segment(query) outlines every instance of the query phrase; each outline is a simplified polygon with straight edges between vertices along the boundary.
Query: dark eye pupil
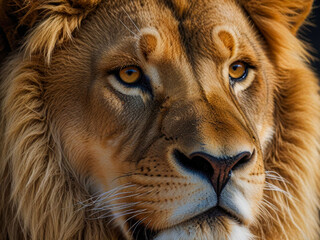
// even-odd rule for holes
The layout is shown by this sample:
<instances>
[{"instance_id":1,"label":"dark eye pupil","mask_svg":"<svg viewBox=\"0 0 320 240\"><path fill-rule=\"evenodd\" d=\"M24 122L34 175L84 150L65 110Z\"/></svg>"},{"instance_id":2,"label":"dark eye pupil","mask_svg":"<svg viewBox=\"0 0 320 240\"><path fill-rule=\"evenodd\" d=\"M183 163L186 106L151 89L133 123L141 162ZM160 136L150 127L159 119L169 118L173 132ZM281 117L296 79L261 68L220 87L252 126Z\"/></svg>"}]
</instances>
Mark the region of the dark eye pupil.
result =
<instances>
[{"instance_id":1,"label":"dark eye pupil","mask_svg":"<svg viewBox=\"0 0 320 240\"><path fill-rule=\"evenodd\" d=\"M232 68L235 72L240 66L238 65L233 65Z\"/></svg>"},{"instance_id":2,"label":"dark eye pupil","mask_svg":"<svg viewBox=\"0 0 320 240\"><path fill-rule=\"evenodd\" d=\"M126 73L129 77L130 76L138 71L131 69L129 70L127 70Z\"/></svg>"}]
</instances>

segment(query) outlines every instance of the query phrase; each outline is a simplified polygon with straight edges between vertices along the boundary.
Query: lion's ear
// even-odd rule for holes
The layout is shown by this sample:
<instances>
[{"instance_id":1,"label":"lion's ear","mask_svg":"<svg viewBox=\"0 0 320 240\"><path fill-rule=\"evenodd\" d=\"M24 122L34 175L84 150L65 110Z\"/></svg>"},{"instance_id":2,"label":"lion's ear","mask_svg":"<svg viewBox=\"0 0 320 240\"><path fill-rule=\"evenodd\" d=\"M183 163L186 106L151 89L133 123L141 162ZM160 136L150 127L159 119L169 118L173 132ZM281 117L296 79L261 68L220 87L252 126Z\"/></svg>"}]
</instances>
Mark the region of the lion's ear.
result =
<instances>
[{"instance_id":1,"label":"lion's ear","mask_svg":"<svg viewBox=\"0 0 320 240\"><path fill-rule=\"evenodd\" d=\"M307 61L310 57L303 43L296 38L296 33L310 12L312 7L313 0L237 0L249 16L262 35L264 36L271 50L274 54L275 59L282 62L281 66L292 67L292 61L298 60L302 58Z\"/></svg>"},{"instance_id":2,"label":"lion's ear","mask_svg":"<svg viewBox=\"0 0 320 240\"><path fill-rule=\"evenodd\" d=\"M26 54L31 54L35 52L41 52L46 56L47 60L50 60L51 54L56 45L65 41L72 37L72 33L81 23L81 22L86 16L101 0L16 0L0 0L0 43L3 43L3 48L7 51L11 51L21 45L24 45ZM1 53L1 46L0 48L0 55Z\"/></svg>"},{"instance_id":3,"label":"lion's ear","mask_svg":"<svg viewBox=\"0 0 320 240\"><path fill-rule=\"evenodd\" d=\"M281 24L291 31L294 35L305 20L309 13L312 7L313 0L251 0L238 0L244 8L249 14L253 20L258 26L261 21L273 20Z\"/></svg>"}]
</instances>

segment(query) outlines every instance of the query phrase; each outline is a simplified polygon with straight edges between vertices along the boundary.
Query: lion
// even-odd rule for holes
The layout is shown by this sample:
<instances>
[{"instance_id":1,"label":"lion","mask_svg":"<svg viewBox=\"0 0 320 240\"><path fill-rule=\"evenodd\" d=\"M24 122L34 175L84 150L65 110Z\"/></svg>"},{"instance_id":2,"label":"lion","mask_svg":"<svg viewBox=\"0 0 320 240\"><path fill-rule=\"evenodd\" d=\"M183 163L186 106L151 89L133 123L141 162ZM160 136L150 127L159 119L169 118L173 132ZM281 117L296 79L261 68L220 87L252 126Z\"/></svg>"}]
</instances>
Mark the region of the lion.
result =
<instances>
[{"instance_id":1,"label":"lion","mask_svg":"<svg viewBox=\"0 0 320 240\"><path fill-rule=\"evenodd\" d=\"M117 0L112 1L90 0L1 0L0 5L1 66L0 83L1 92L0 171L0 239L20 240L97 239L155 240L172 239L259 240L319 240L320 178L320 104L318 80L308 64L310 55L307 47L296 35L312 9L312 0Z\"/></svg>"}]
</instances>

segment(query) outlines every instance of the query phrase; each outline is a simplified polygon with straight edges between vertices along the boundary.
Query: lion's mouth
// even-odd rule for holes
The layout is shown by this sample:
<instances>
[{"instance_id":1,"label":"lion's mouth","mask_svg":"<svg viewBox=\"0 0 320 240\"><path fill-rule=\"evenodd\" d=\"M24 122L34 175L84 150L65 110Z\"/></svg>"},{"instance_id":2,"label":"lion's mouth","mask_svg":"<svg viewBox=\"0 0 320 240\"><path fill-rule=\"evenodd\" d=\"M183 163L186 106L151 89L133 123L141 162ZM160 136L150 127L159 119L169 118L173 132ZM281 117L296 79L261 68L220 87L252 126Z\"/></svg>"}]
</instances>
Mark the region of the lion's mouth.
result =
<instances>
[{"instance_id":1,"label":"lion's mouth","mask_svg":"<svg viewBox=\"0 0 320 240\"><path fill-rule=\"evenodd\" d=\"M206 217L210 218L227 217L234 221L235 222L241 225L243 224L243 221L237 216L232 213L226 209L219 206L217 207L215 207L200 215L208 216ZM194 217L197 219L198 217L199 216Z\"/></svg>"},{"instance_id":2,"label":"lion's mouth","mask_svg":"<svg viewBox=\"0 0 320 240\"><path fill-rule=\"evenodd\" d=\"M139 224L139 221L135 219L131 219L129 222L129 224L131 235L132 235L134 240L151 240L160 232L158 231L154 231L147 227L142 224Z\"/></svg>"},{"instance_id":3,"label":"lion's mouth","mask_svg":"<svg viewBox=\"0 0 320 240\"><path fill-rule=\"evenodd\" d=\"M230 219L240 225L243 225L243 221L237 216L225 209L219 206L210 209L205 212L191 218L183 222L176 225L174 225L169 228L158 230L153 230L149 227L147 227L139 222L139 220L133 219L129 220L130 230L134 240L151 240L155 238L158 234L171 228L177 227L179 225L202 221L208 221L213 222L218 219L221 218L225 217Z\"/></svg>"}]
</instances>

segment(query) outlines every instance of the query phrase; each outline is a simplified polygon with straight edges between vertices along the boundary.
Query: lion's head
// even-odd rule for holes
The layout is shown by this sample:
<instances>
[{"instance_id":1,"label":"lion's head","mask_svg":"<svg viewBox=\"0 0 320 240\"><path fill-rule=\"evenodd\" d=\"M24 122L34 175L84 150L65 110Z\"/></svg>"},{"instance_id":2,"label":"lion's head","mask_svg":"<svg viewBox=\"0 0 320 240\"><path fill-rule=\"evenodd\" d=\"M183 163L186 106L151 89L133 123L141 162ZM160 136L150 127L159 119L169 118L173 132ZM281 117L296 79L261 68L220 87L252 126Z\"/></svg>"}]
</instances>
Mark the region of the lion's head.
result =
<instances>
[{"instance_id":1,"label":"lion's head","mask_svg":"<svg viewBox=\"0 0 320 240\"><path fill-rule=\"evenodd\" d=\"M320 108L317 80L306 64L308 54L295 34L311 9L312 1L292 0L277 1L273 0L196 0L78 1L55 0L35 1L1 0L0 4L2 16L0 20L2 39L5 45L1 52L1 63L0 200L0 234L6 239L219 239L319 239L319 176Z\"/></svg>"}]
</instances>

